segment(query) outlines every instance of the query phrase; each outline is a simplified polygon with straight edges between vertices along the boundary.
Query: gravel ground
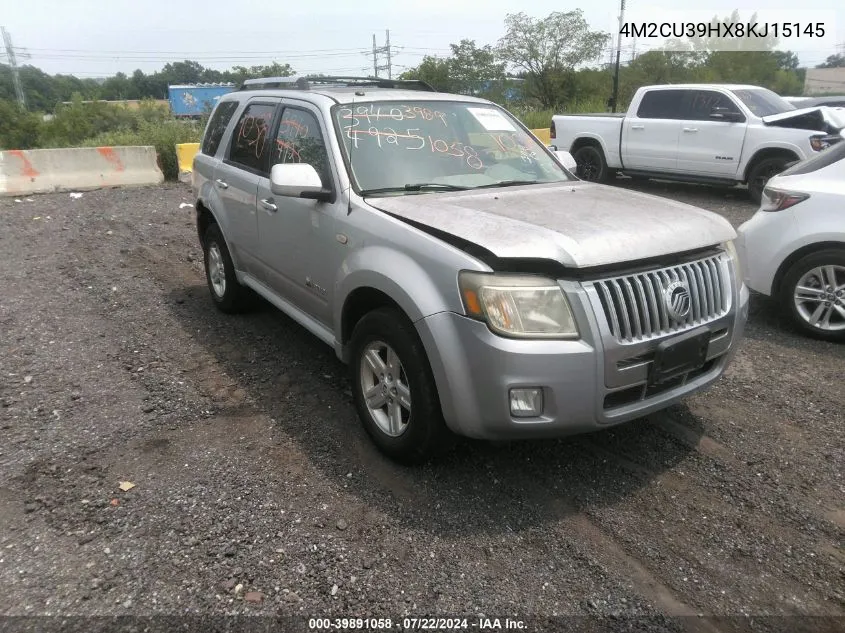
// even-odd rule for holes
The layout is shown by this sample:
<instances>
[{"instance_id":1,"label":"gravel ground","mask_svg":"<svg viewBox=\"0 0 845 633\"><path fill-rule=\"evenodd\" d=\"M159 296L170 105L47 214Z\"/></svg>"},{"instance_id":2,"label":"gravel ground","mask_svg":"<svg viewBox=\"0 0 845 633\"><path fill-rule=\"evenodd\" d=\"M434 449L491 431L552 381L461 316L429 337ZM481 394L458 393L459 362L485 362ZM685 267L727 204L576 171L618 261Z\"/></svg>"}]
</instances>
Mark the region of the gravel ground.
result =
<instances>
[{"instance_id":1,"label":"gravel ground","mask_svg":"<svg viewBox=\"0 0 845 633\"><path fill-rule=\"evenodd\" d=\"M807 621L782 616L845 616L844 381L845 347L803 338L790 329L770 302L754 296L746 340L733 367L714 388L662 413L602 433L556 441L502 443L462 442L448 458L416 470L395 466L375 452L355 417L345 370L330 349L270 306L237 318L218 314L207 295L193 220L189 187L175 184L157 188L95 191L73 200L65 193L0 203L0 615L306 614L312 616L484 615L489 617L582 616L577 620L547 620L532 630L555 630L592 623L620 630L737 630L757 617L755 630ZM636 188L709 208L738 225L755 211L741 192L645 182ZM845 629L845 619L830 619L825 630Z\"/></svg>"}]
</instances>

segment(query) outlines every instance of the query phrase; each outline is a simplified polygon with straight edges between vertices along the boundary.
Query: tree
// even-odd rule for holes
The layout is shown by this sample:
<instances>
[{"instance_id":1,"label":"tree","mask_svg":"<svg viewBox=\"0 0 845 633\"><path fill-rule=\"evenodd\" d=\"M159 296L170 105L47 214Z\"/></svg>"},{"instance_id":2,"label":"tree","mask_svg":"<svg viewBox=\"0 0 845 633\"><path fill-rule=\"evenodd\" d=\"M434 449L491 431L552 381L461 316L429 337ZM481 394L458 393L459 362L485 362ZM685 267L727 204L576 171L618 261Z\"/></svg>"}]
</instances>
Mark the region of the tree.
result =
<instances>
[{"instance_id":1,"label":"tree","mask_svg":"<svg viewBox=\"0 0 845 633\"><path fill-rule=\"evenodd\" d=\"M845 67L845 54L840 53L834 55L828 56L825 62L820 64L815 67L817 68L838 68Z\"/></svg>"},{"instance_id":2,"label":"tree","mask_svg":"<svg viewBox=\"0 0 845 633\"><path fill-rule=\"evenodd\" d=\"M450 63L448 59L444 59L431 56L425 56L419 65L404 72L400 77L402 79L413 79L425 81L437 90L444 92L454 92L453 83L450 73Z\"/></svg>"},{"instance_id":3,"label":"tree","mask_svg":"<svg viewBox=\"0 0 845 633\"><path fill-rule=\"evenodd\" d=\"M493 87L500 86L505 77L505 63L498 60L494 49L489 45L478 48L474 40L463 39L459 44L451 44L452 53L448 61L448 70L456 92L464 94L473 94L481 92L489 93Z\"/></svg>"},{"instance_id":4,"label":"tree","mask_svg":"<svg viewBox=\"0 0 845 633\"><path fill-rule=\"evenodd\" d=\"M40 117L36 114L24 110L17 102L4 99L0 99L0 149L29 149L37 146L40 121Z\"/></svg>"},{"instance_id":5,"label":"tree","mask_svg":"<svg viewBox=\"0 0 845 633\"><path fill-rule=\"evenodd\" d=\"M609 33L590 30L581 10L577 9L569 12L554 12L544 19L534 19L524 13L508 14L505 21L506 34L499 40L497 50L500 58L514 67L525 72L529 91L536 97L545 108L552 108L563 100L559 90L561 73L597 59L611 38Z\"/></svg>"}]
</instances>

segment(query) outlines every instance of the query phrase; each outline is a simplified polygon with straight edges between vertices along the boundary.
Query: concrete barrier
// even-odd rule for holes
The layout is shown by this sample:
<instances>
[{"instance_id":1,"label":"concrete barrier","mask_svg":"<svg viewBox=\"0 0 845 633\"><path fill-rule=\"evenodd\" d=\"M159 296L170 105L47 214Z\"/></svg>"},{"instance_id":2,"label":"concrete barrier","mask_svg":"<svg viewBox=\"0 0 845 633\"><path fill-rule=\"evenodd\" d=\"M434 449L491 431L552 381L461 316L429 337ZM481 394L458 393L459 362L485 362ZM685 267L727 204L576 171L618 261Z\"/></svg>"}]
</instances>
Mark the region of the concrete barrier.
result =
<instances>
[{"instance_id":1,"label":"concrete barrier","mask_svg":"<svg viewBox=\"0 0 845 633\"><path fill-rule=\"evenodd\" d=\"M179 173L179 180L183 182L190 182L191 178L194 157L199 152L200 143L185 143L176 145L176 150Z\"/></svg>"},{"instance_id":2,"label":"concrete barrier","mask_svg":"<svg viewBox=\"0 0 845 633\"><path fill-rule=\"evenodd\" d=\"M8 150L0 152L0 195L22 195L74 190L78 191L117 186L149 185L163 183L163 174L158 166L155 148L151 146L121 146L116 147L66 148L58 149Z\"/></svg>"},{"instance_id":3,"label":"concrete barrier","mask_svg":"<svg viewBox=\"0 0 845 633\"><path fill-rule=\"evenodd\" d=\"M544 128L542 129L532 129L531 131L543 144L547 146L551 144L550 128Z\"/></svg>"}]
</instances>

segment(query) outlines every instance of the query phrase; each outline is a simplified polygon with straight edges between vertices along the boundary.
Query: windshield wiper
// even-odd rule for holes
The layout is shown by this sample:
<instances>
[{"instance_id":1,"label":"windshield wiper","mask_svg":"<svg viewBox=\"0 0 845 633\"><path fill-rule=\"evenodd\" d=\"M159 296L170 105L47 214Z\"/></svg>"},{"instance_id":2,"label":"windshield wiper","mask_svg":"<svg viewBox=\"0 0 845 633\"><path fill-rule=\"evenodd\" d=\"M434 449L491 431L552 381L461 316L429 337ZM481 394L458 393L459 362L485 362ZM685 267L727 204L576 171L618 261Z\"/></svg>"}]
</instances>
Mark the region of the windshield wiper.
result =
<instances>
[{"instance_id":1,"label":"windshield wiper","mask_svg":"<svg viewBox=\"0 0 845 633\"><path fill-rule=\"evenodd\" d=\"M427 190L425 189L452 191L460 191L469 189L469 187L442 183L409 183L402 186L397 186L369 189L361 191L361 195L365 195L383 193L409 191L413 192Z\"/></svg>"},{"instance_id":2,"label":"windshield wiper","mask_svg":"<svg viewBox=\"0 0 845 633\"><path fill-rule=\"evenodd\" d=\"M526 185L541 184L546 184L550 181L530 180L505 180L489 184L476 186L472 189L502 187Z\"/></svg>"}]
</instances>

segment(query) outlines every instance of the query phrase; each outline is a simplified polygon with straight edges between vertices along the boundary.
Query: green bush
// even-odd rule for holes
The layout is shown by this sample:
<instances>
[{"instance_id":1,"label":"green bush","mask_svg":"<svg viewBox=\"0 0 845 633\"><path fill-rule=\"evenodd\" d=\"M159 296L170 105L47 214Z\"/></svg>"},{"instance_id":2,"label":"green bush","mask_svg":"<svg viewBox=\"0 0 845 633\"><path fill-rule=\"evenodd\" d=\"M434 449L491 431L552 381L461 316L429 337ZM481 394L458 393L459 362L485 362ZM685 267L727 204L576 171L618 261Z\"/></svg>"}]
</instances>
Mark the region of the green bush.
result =
<instances>
[{"instance_id":1,"label":"green bush","mask_svg":"<svg viewBox=\"0 0 845 633\"><path fill-rule=\"evenodd\" d=\"M178 164L175 147L176 144L184 143L199 142L201 130L195 122L171 120L156 122L141 121L137 130L127 129L104 132L84 141L80 146L155 146L158 157L159 164L166 179L175 180L178 176Z\"/></svg>"},{"instance_id":2,"label":"green bush","mask_svg":"<svg viewBox=\"0 0 845 633\"><path fill-rule=\"evenodd\" d=\"M0 150L28 149L37 145L40 127L42 123L41 118L37 114L31 113L20 107L18 103L7 100L0 100Z\"/></svg>"}]
</instances>

